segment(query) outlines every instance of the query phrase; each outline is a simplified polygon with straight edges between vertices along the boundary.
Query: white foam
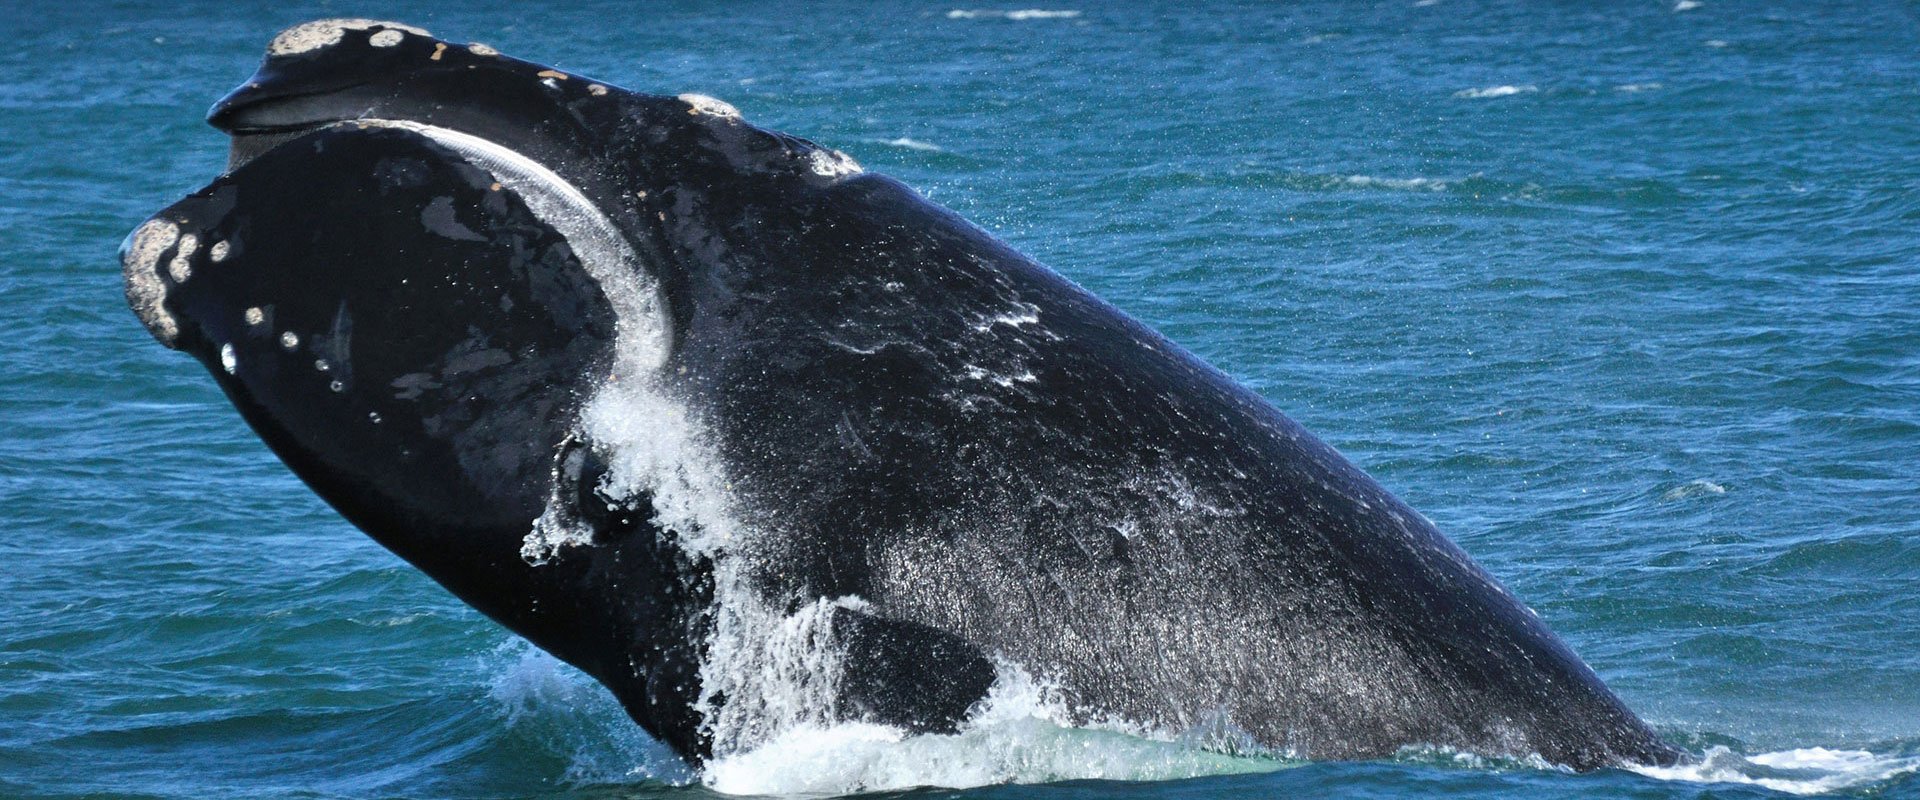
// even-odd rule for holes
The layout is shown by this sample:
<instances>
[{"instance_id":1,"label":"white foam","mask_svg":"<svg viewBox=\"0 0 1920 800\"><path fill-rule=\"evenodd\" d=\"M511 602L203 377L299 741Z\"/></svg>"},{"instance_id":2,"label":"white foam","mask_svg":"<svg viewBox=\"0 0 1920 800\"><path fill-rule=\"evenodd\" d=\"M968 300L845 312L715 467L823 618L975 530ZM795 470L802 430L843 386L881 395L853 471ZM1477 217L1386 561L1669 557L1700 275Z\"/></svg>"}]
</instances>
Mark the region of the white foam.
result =
<instances>
[{"instance_id":1,"label":"white foam","mask_svg":"<svg viewBox=\"0 0 1920 800\"><path fill-rule=\"evenodd\" d=\"M1725 746L1714 746L1698 762L1671 767L1631 766L1630 771L1658 779L1690 782L1747 784L1794 794L1819 794L1879 782L1920 769L1920 757L1884 756L1861 750L1834 750L1821 747L1804 748L1746 756L1738 755Z\"/></svg>"},{"instance_id":2,"label":"white foam","mask_svg":"<svg viewBox=\"0 0 1920 800\"><path fill-rule=\"evenodd\" d=\"M1289 765L1284 761L1236 756L1200 749L1188 743L1150 739L1111 729L1076 728L1060 723L1066 715L1052 693L1021 671L1002 664L999 681L980 710L954 734L908 735L887 726L859 723L793 727L754 749L710 761L701 779L709 788L732 795L832 795L933 786L954 788L1081 779L1148 781L1275 770Z\"/></svg>"},{"instance_id":3,"label":"white foam","mask_svg":"<svg viewBox=\"0 0 1920 800\"><path fill-rule=\"evenodd\" d=\"M947 19L1005 19L1017 21L1059 19L1070 19L1080 17L1083 12L1076 10L1021 9L1015 10L987 9L955 9L947 12Z\"/></svg>"},{"instance_id":4,"label":"white foam","mask_svg":"<svg viewBox=\"0 0 1920 800\"><path fill-rule=\"evenodd\" d=\"M1623 84L1615 87L1616 91L1627 93L1634 93L1648 91L1655 91L1664 88L1662 83L1656 82L1648 82L1644 83L1639 83Z\"/></svg>"},{"instance_id":5,"label":"white foam","mask_svg":"<svg viewBox=\"0 0 1920 800\"><path fill-rule=\"evenodd\" d=\"M1696 9L1701 7L1704 4L1698 0L1677 0L1673 8L1674 12L1683 12Z\"/></svg>"},{"instance_id":6,"label":"white foam","mask_svg":"<svg viewBox=\"0 0 1920 800\"><path fill-rule=\"evenodd\" d=\"M1487 87L1466 89L1455 92L1453 96L1457 98L1472 99L1482 99L1503 97L1538 92L1538 87L1531 85L1499 85Z\"/></svg>"}]
</instances>

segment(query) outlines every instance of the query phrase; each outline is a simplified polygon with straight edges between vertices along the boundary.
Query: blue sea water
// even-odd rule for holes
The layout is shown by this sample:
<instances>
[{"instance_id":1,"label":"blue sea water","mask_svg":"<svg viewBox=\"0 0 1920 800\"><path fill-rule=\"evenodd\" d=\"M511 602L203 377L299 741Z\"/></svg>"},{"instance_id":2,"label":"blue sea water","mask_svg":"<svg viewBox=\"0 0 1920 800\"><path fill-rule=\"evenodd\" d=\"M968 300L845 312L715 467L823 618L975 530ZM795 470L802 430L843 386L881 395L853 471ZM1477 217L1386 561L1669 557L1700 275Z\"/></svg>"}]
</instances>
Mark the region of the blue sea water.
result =
<instances>
[{"instance_id":1,"label":"blue sea water","mask_svg":"<svg viewBox=\"0 0 1920 800\"><path fill-rule=\"evenodd\" d=\"M232 3L123 0L0 8L0 449L0 797L710 797L724 791L833 794L871 788L924 798L1527 797L1764 797L1781 792L1920 797L1920 57L1915 4L1677 2L1063 3L1040 6L808 4ZM1216 754L1012 721L968 742L799 742L722 774L694 775L638 733L598 686L516 641L341 521L263 449L195 363L156 346L125 307L114 250L133 225L221 171L226 146L200 119L210 103L249 74L274 31L305 18L346 15L398 19L642 91L720 96L756 123L832 145L959 211L1254 387L1424 512L1533 607L1648 721L1704 761L1688 768L1576 775L1539 765L1413 750L1390 762L1305 764Z\"/></svg>"}]
</instances>

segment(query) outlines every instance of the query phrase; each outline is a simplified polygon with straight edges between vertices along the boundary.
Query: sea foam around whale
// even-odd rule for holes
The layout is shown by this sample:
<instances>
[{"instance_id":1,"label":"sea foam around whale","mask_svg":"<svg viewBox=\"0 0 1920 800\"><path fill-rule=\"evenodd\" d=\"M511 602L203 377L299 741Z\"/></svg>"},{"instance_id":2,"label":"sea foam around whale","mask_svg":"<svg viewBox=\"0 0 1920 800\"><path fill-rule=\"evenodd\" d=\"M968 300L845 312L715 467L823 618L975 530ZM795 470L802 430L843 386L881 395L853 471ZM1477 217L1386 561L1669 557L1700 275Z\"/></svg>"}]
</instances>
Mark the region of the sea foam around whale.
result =
<instances>
[{"instance_id":1,"label":"sea foam around whale","mask_svg":"<svg viewBox=\"0 0 1920 800\"><path fill-rule=\"evenodd\" d=\"M1267 772L1304 766L1305 761L1213 750L1200 739L1163 740L1115 729L1070 727L1042 687L1029 679L998 686L984 708L957 733L910 735L886 726L858 723L797 725L748 750L717 759L696 772L631 725L613 698L587 676L516 640L491 655L491 697L508 721L569 760L568 779L582 786L650 780L674 784L699 784L723 794L751 796L823 796L932 787L960 789L1003 784L1083 780L1152 781ZM1667 767L1632 767L1629 772L1667 783L1746 785L1799 795L1839 792L1873 785L1920 770L1920 753L1893 755L1819 746L1743 754L1716 744L1696 763ZM1539 759L1495 759L1439 748L1409 747L1395 759L1396 763L1478 771L1566 773Z\"/></svg>"}]
</instances>

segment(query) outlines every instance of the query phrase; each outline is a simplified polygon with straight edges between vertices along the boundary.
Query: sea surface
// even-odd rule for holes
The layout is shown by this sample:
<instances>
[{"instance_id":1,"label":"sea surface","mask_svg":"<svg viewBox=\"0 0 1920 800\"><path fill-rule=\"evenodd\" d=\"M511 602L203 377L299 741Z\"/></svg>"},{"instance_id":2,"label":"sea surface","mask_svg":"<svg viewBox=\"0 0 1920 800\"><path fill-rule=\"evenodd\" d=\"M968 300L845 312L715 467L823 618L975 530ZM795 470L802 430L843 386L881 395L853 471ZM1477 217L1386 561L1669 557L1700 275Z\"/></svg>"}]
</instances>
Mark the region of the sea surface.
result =
<instances>
[{"instance_id":1,"label":"sea surface","mask_svg":"<svg viewBox=\"0 0 1920 800\"><path fill-rule=\"evenodd\" d=\"M0 798L605 798L885 792L919 798L1211 800L1250 797L1767 797L1787 793L1920 798L1920 26L1915 3L1559 2L1073 3L1037 7L844 3L229 3L76 0L0 7L0 564ZM115 249L135 224L222 170L226 144L201 118L209 104L249 75L274 32L302 19L346 15L397 19L641 91L722 97L755 123L826 143L948 205L1246 382L1423 511L1533 607L1637 711L1701 762L1673 769L1572 774L1541 764L1414 749L1388 762L1303 764L1050 726L1015 714L967 737L895 738L849 728L781 743L699 774L639 733L602 689L476 614L341 520L267 452L196 364L153 343L124 304Z\"/></svg>"}]
</instances>

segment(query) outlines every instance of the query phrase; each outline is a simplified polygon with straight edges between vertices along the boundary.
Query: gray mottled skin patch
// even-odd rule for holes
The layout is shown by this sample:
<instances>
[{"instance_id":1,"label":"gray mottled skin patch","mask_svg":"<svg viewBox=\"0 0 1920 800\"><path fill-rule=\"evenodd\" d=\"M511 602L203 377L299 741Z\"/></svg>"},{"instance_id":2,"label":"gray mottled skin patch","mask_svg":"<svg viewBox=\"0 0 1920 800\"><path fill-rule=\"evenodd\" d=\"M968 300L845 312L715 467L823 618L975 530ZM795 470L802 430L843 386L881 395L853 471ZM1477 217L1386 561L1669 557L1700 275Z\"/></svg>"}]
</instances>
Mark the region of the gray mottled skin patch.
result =
<instances>
[{"instance_id":1,"label":"gray mottled skin patch","mask_svg":"<svg viewBox=\"0 0 1920 800\"><path fill-rule=\"evenodd\" d=\"M404 38L405 34L398 30L389 29L377 32L369 37L369 43L376 47L391 47L400 43Z\"/></svg>"},{"instance_id":2,"label":"gray mottled skin patch","mask_svg":"<svg viewBox=\"0 0 1920 800\"><path fill-rule=\"evenodd\" d=\"M317 20L297 25L280 32L269 45L268 52L269 56L286 56L304 53L338 44L348 31L361 31L376 27L382 27L396 33L403 31L423 36L432 35L423 29L398 23L359 18Z\"/></svg>"},{"instance_id":3,"label":"gray mottled skin patch","mask_svg":"<svg viewBox=\"0 0 1920 800\"><path fill-rule=\"evenodd\" d=\"M177 225L167 220L153 219L144 223L131 234L122 248L122 261L126 296L131 307L151 334L164 345L172 348L178 335L177 323L164 307L167 290L158 271L160 257L178 241L180 232Z\"/></svg>"}]
</instances>

